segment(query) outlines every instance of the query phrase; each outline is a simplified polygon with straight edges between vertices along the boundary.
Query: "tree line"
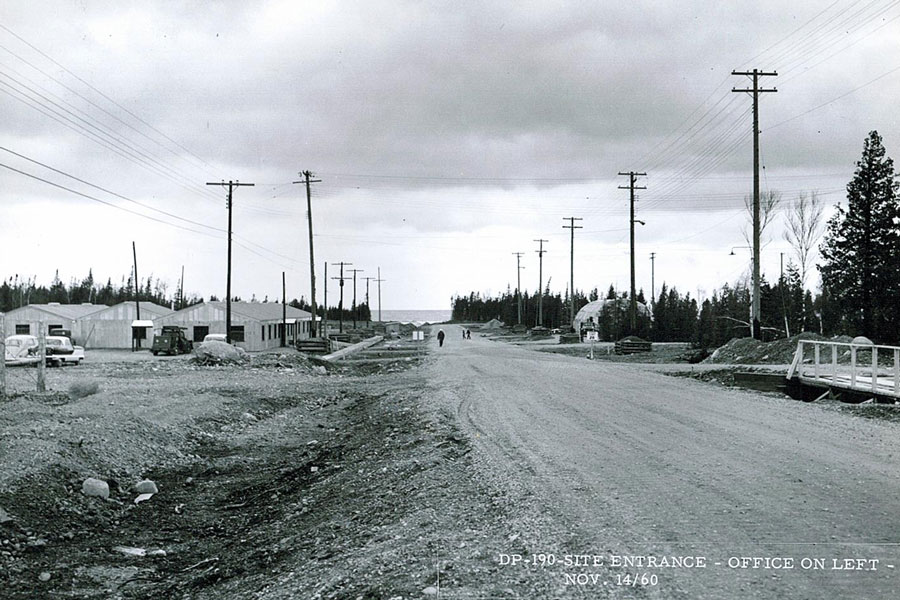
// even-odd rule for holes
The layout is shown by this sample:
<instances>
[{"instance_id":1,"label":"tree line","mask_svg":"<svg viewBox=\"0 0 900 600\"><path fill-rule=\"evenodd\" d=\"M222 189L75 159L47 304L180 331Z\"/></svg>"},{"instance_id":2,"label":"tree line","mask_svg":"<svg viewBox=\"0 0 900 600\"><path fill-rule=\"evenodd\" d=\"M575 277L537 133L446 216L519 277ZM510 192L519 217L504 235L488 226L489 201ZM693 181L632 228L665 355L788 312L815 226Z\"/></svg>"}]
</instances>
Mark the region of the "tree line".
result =
<instances>
[{"instance_id":1,"label":"tree line","mask_svg":"<svg viewBox=\"0 0 900 600\"><path fill-rule=\"evenodd\" d=\"M827 223L822 222L823 207L816 193L802 194L789 206L783 236L795 252L776 282L769 282L763 277L760 283L760 319L763 339L773 339L810 331L825 335L863 335L879 343L900 344L900 206L897 181L892 160L886 155L881 136L874 130L867 137L852 180L847 185L846 207L839 204ZM629 295L610 286L596 324L602 339L613 341L632 334L655 341L689 341L704 347L718 347L734 337L750 336L751 288L745 280L733 284L724 284L703 301L663 284L659 294L648 303L642 290L636 296L637 302L650 307L646 314L640 313L635 327L631 328ZM570 299L569 293L522 294L522 323L532 327L537 321L539 295L542 303L545 327L570 329L570 302L577 311L599 297L597 287L587 294L577 289ZM518 324L517 295L509 290L493 298L474 293L451 298L454 321L485 321L496 318L508 324ZM768 225L781 196L770 191L763 200L763 222ZM806 281L813 268L819 271L822 283L815 292L806 288Z\"/></svg>"},{"instance_id":2,"label":"tree line","mask_svg":"<svg viewBox=\"0 0 900 600\"><path fill-rule=\"evenodd\" d=\"M90 269L88 275L80 280L74 278L64 284L57 271L50 285L39 284L34 277L20 278L17 274L0 282L0 312L4 313L19 307L34 304L58 303L63 304L78 304L87 303L110 306L135 300L135 283L131 273L114 285L110 277L105 283L97 282ZM137 285L139 300L179 309L203 302L203 297L192 295L182 298L180 293L169 294L166 283L152 276L140 280ZM362 303L357 307L343 308L344 321L352 322L355 314L358 321L367 321L372 318L368 304ZM305 298L290 300L289 305L309 312L311 307ZM341 317L341 310L337 307L328 307L328 319L338 321ZM321 319L326 312L322 306L317 306L317 314ZM260 301L253 295L249 302L269 302L269 298L265 297ZM219 301L218 297L211 294L208 301ZM236 302L243 301L239 295L231 299Z\"/></svg>"}]
</instances>

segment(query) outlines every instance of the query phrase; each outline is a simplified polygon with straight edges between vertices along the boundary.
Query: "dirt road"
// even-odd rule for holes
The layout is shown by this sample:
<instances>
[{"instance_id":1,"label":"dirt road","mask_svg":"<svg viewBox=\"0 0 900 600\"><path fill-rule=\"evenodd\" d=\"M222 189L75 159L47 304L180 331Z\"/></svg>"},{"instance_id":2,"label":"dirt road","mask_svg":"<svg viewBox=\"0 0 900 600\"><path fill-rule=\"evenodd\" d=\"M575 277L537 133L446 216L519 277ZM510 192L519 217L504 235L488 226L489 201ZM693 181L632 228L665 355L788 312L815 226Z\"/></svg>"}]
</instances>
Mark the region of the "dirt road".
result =
<instances>
[{"instance_id":1,"label":"dirt road","mask_svg":"<svg viewBox=\"0 0 900 600\"><path fill-rule=\"evenodd\" d=\"M591 362L578 358L538 353L476 336L464 341L457 327L449 326L444 347L434 349L429 374L439 401L453 407L464 430L472 438L479 474L517 496L524 529L495 560L502 566L499 577L512 579L523 570L547 579L560 597L698 598L896 598L900 586L900 480L897 424L857 418L795 401L717 387L644 371L638 366Z\"/></svg>"}]
</instances>

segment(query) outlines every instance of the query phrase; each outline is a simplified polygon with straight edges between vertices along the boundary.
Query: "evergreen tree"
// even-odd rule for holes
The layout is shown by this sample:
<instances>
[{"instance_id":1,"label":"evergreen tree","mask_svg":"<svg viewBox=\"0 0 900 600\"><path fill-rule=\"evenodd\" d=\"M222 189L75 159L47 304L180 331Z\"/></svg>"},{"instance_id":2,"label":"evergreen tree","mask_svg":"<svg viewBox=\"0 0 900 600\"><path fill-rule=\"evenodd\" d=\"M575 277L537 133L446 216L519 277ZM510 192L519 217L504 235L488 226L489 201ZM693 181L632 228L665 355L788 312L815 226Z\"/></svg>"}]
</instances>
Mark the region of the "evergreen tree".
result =
<instances>
[{"instance_id":1,"label":"evergreen tree","mask_svg":"<svg viewBox=\"0 0 900 600\"><path fill-rule=\"evenodd\" d=\"M853 178L847 186L847 208L838 205L836 214L828 221L826 235L820 248L823 263L820 267L823 288L828 290L855 333L875 339L897 340L900 336L900 310L895 295L900 276L900 223L900 210L897 205L898 185L894 172L892 160L886 155L881 136L873 130L865 141L862 155Z\"/></svg>"}]
</instances>

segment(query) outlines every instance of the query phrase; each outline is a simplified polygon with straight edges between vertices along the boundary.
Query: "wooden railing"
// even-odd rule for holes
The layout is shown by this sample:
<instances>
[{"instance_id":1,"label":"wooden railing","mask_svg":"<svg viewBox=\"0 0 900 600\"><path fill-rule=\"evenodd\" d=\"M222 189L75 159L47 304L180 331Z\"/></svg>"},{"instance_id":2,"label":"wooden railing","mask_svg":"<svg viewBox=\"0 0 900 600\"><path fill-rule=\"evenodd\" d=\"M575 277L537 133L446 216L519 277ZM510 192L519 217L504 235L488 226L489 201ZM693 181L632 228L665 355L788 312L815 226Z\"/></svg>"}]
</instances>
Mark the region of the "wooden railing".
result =
<instances>
[{"instance_id":1,"label":"wooden railing","mask_svg":"<svg viewBox=\"0 0 900 600\"><path fill-rule=\"evenodd\" d=\"M793 361L787 375L788 380L796 376L803 382L900 398L900 347L869 344L858 344L827 341L799 340Z\"/></svg>"}]
</instances>

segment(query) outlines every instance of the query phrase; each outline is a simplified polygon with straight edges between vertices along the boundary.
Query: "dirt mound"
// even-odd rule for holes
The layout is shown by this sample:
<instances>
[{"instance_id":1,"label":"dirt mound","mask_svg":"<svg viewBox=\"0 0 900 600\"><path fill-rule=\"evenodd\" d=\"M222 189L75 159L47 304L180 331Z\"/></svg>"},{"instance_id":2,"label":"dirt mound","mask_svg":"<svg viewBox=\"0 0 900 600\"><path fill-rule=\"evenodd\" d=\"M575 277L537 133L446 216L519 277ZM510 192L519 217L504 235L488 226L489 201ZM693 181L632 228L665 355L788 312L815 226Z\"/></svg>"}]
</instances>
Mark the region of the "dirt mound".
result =
<instances>
[{"instance_id":1,"label":"dirt mound","mask_svg":"<svg viewBox=\"0 0 900 600\"><path fill-rule=\"evenodd\" d=\"M702 362L718 364L786 364L791 363L797 348L797 340L828 340L842 342L849 342L850 338L843 336L828 338L812 332L804 332L795 336L780 339L769 342L763 342L750 338L735 338L716 350Z\"/></svg>"},{"instance_id":2,"label":"dirt mound","mask_svg":"<svg viewBox=\"0 0 900 600\"><path fill-rule=\"evenodd\" d=\"M248 360L246 352L242 349L222 341L209 341L199 344L194 350L194 356L192 359L195 363L203 365L238 364L243 363Z\"/></svg>"}]
</instances>

